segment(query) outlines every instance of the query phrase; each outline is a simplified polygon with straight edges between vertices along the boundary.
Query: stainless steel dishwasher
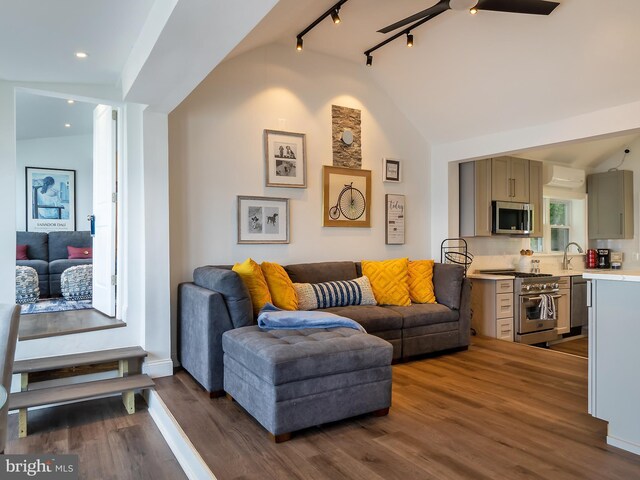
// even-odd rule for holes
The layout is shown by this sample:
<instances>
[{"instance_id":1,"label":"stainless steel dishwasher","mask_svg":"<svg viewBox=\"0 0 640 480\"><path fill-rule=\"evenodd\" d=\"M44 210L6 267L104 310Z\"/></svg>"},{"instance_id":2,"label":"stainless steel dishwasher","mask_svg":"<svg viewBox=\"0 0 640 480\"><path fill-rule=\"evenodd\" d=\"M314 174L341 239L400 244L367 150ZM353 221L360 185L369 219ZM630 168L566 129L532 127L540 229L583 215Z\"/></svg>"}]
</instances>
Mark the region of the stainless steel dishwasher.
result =
<instances>
[{"instance_id":1,"label":"stainless steel dishwasher","mask_svg":"<svg viewBox=\"0 0 640 480\"><path fill-rule=\"evenodd\" d=\"M571 306L570 325L572 328L577 327L588 327L587 292L587 281L581 276L571 276Z\"/></svg>"}]
</instances>

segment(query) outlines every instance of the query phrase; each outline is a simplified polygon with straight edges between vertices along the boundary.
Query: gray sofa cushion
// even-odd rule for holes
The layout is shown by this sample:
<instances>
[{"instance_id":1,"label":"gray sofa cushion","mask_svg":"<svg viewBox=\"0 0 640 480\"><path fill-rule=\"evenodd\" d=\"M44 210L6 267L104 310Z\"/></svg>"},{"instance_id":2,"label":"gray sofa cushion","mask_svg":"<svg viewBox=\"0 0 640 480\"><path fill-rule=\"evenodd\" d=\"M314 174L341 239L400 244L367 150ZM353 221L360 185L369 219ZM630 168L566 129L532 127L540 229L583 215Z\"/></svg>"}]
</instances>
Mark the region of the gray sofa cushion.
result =
<instances>
[{"instance_id":1,"label":"gray sofa cushion","mask_svg":"<svg viewBox=\"0 0 640 480\"><path fill-rule=\"evenodd\" d=\"M433 280L435 293L437 302L450 308L455 310L459 310L460 306L461 291L464 274L464 267L459 265L435 263Z\"/></svg>"},{"instance_id":2,"label":"gray sofa cushion","mask_svg":"<svg viewBox=\"0 0 640 480\"><path fill-rule=\"evenodd\" d=\"M92 238L89 231L76 231L72 232L62 231L56 232L49 232L49 261L64 259L68 259L68 253L67 246L78 247L92 247Z\"/></svg>"},{"instance_id":3,"label":"gray sofa cushion","mask_svg":"<svg viewBox=\"0 0 640 480\"><path fill-rule=\"evenodd\" d=\"M395 330L400 330L403 326L403 320L402 315L385 307L377 306L366 306L361 305L357 306L335 307L322 310L331 313L349 318L361 324L369 334L380 331Z\"/></svg>"},{"instance_id":4,"label":"gray sofa cushion","mask_svg":"<svg viewBox=\"0 0 640 480\"><path fill-rule=\"evenodd\" d=\"M399 314L403 317L403 327L404 329L441 323L454 322L458 320L460 313L440 304L413 304L409 306L386 306L385 309L391 310Z\"/></svg>"},{"instance_id":5,"label":"gray sofa cushion","mask_svg":"<svg viewBox=\"0 0 640 480\"><path fill-rule=\"evenodd\" d=\"M254 323L252 303L249 292L239 275L237 273L225 268L220 268L212 266L199 267L195 269L193 274L194 282L197 286L218 292L223 296L234 328L244 327Z\"/></svg>"},{"instance_id":6,"label":"gray sofa cushion","mask_svg":"<svg viewBox=\"0 0 640 480\"><path fill-rule=\"evenodd\" d=\"M42 260L17 260L16 263L17 266L27 266L31 267L35 269L39 276L48 275L49 271L49 262Z\"/></svg>"},{"instance_id":7,"label":"gray sofa cushion","mask_svg":"<svg viewBox=\"0 0 640 480\"><path fill-rule=\"evenodd\" d=\"M19 245L27 245L27 255L30 260L40 260L47 261L49 260L48 247L48 234L41 232L16 232L16 243Z\"/></svg>"},{"instance_id":8,"label":"gray sofa cushion","mask_svg":"<svg viewBox=\"0 0 640 480\"><path fill-rule=\"evenodd\" d=\"M319 377L390 365L392 357L392 346L380 338L347 328L290 330L262 330L256 326L249 326L228 331L223 334L222 344L225 357L229 356L270 385L277 385Z\"/></svg>"},{"instance_id":9,"label":"gray sofa cushion","mask_svg":"<svg viewBox=\"0 0 640 480\"><path fill-rule=\"evenodd\" d=\"M358 277L355 262L343 261L341 262L325 262L298 264L289 265L284 267L292 282L297 283L319 283L340 280L351 280Z\"/></svg>"},{"instance_id":10,"label":"gray sofa cushion","mask_svg":"<svg viewBox=\"0 0 640 480\"><path fill-rule=\"evenodd\" d=\"M92 259L60 259L49 262L49 274L55 274L60 275L67 269L74 266L83 265L92 265Z\"/></svg>"}]
</instances>

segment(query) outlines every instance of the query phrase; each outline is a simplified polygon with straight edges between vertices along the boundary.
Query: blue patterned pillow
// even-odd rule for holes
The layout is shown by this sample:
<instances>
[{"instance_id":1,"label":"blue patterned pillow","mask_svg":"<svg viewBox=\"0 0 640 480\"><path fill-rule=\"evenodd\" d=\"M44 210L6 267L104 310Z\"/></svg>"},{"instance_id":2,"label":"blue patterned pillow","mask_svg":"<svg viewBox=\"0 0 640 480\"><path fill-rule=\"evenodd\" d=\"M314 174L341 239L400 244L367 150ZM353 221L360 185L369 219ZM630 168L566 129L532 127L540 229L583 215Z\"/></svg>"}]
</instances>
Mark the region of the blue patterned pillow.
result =
<instances>
[{"instance_id":1,"label":"blue patterned pillow","mask_svg":"<svg viewBox=\"0 0 640 480\"><path fill-rule=\"evenodd\" d=\"M376 305L376 301L368 278L364 276L354 280L344 281L334 281L314 284L306 283L293 283L298 297L298 310L310 310L340 306L357 305Z\"/></svg>"}]
</instances>

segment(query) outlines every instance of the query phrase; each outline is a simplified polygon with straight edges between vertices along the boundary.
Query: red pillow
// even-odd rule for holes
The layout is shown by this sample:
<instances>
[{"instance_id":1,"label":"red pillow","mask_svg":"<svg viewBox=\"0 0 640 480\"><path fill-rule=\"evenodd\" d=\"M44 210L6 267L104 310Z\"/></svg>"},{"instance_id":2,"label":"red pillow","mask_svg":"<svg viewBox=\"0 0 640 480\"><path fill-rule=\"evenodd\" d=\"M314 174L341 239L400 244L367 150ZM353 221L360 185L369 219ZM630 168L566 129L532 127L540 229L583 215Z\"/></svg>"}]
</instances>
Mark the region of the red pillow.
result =
<instances>
[{"instance_id":1,"label":"red pillow","mask_svg":"<svg viewBox=\"0 0 640 480\"><path fill-rule=\"evenodd\" d=\"M29 260L27 253L27 245L16 245L16 260Z\"/></svg>"},{"instance_id":2,"label":"red pillow","mask_svg":"<svg viewBox=\"0 0 640 480\"><path fill-rule=\"evenodd\" d=\"M68 259L92 259L92 247L79 248L70 246L67 246L68 254Z\"/></svg>"}]
</instances>

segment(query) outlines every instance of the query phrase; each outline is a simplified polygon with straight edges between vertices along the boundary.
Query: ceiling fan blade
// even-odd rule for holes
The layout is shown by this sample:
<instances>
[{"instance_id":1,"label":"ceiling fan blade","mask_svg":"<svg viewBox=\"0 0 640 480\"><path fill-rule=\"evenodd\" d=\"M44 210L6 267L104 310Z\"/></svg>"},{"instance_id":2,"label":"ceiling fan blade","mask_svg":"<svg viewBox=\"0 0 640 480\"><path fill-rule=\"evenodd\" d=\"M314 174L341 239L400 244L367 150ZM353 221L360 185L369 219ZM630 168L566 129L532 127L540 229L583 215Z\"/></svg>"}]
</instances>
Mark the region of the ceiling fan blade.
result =
<instances>
[{"instance_id":1,"label":"ceiling fan blade","mask_svg":"<svg viewBox=\"0 0 640 480\"><path fill-rule=\"evenodd\" d=\"M395 23L381 29L377 32L386 34L392 31L410 24L414 22L422 19L428 17L441 13L449 9L449 0L440 0L437 4L429 8L408 17Z\"/></svg>"},{"instance_id":2,"label":"ceiling fan blade","mask_svg":"<svg viewBox=\"0 0 640 480\"><path fill-rule=\"evenodd\" d=\"M476 6L477 10L485 10L505 12L526 14L543 15L549 15L559 4L558 2L539 0L479 0Z\"/></svg>"}]
</instances>

